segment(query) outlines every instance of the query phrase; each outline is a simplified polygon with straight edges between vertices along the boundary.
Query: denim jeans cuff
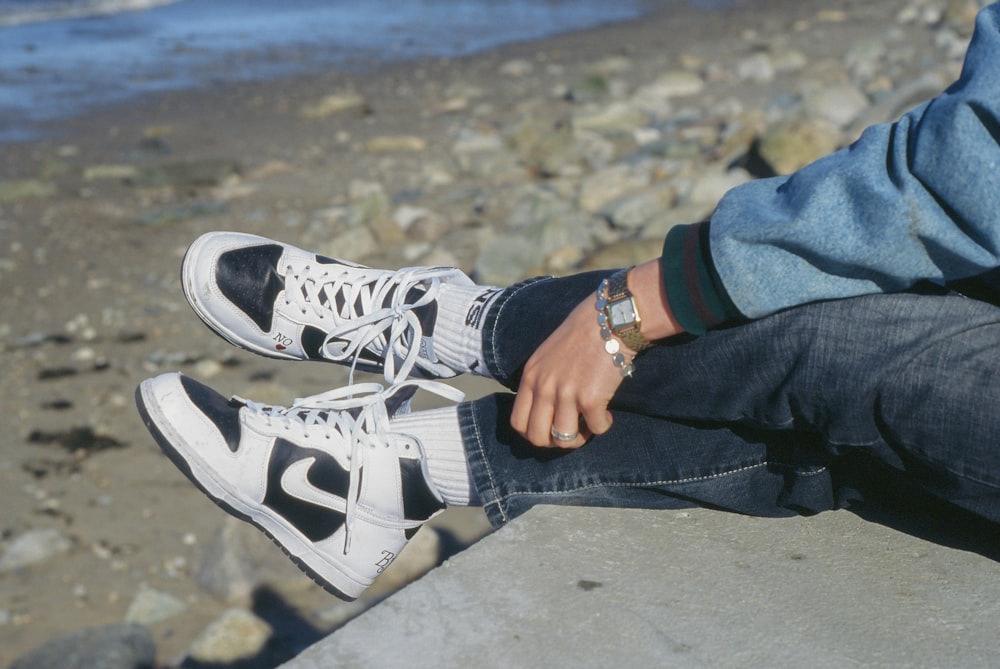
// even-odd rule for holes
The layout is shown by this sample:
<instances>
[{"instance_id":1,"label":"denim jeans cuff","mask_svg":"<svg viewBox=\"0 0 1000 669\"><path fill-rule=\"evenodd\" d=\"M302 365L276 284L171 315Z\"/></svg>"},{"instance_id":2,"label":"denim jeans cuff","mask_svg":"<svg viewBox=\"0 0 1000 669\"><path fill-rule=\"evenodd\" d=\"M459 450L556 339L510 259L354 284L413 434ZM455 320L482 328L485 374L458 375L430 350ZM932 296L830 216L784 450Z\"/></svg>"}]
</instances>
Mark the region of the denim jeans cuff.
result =
<instances>
[{"instance_id":1,"label":"denim jeans cuff","mask_svg":"<svg viewBox=\"0 0 1000 669\"><path fill-rule=\"evenodd\" d=\"M506 386L518 369L510 369L512 365L502 358L497 333L504 314L505 308L523 289L543 281L549 281L553 277L545 276L540 276L521 281L506 288L496 300L486 315L483 330L483 338L484 356L488 371L492 377Z\"/></svg>"},{"instance_id":2,"label":"denim jeans cuff","mask_svg":"<svg viewBox=\"0 0 1000 669\"><path fill-rule=\"evenodd\" d=\"M508 517L502 505L490 461L486 453L485 442L480 426L495 424L497 417L494 403L484 400L460 403L457 408L460 428L473 486L490 523L494 528L498 528L507 522Z\"/></svg>"}]
</instances>

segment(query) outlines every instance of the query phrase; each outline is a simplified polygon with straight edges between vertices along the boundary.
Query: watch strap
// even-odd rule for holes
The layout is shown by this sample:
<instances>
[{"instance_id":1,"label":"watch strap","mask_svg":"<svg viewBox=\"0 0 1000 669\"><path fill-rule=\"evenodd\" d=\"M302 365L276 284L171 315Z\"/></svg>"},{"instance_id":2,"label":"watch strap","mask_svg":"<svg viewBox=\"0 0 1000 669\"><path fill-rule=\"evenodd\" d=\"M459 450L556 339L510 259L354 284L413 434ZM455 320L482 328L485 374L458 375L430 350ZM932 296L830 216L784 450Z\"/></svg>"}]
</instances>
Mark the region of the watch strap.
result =
<instances>
[{"instance_id":1,"label":"watch strap","mask_svg":"<svg viewBox=\"0 0 1000 669\"><path fill-rule=\"evenodd\" d=\"M612 331L630 348L638 353L652 347L652 343L643 336L640 331L641 316L636 302L627 284L627 275L631 268L617 271L608 278L607 301L609 303L625 299L631 300L635 319L633 323L623 327L611 327ZM611 326L609 317L609 326Z\"/></svg>"}]
</instances>

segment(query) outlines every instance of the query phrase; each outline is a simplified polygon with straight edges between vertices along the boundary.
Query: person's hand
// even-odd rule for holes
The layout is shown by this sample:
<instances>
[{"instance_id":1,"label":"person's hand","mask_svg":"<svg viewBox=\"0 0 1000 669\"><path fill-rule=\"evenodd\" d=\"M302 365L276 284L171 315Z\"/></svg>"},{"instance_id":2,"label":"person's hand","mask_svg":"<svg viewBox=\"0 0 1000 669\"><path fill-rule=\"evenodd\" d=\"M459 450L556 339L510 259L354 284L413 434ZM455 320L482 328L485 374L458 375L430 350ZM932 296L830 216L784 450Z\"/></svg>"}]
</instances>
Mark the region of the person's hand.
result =
<instances>
[{"instance_id":1,"label":"person's hand","mask_svg":"<svg viewBox=\"0 0 1000 669\"><path fill-rule=\"evenodd\" d=\"M582 446L591 435L604 433L611 427L612 417L607 407L623 378L605 349L598 325L594 297L589 297L575 307L566 319L538 348L525 364L511 417L511 426L535 446L555 446L570 448ZM556 440L552 434L553 430L568 434L578 433L574 439L567 441ZM633 351L623 350L630 359Z\"/></svg>"},{"instance_id":2,"label":"person's hand","mask_svg":"<svg viewBox=\"0 0 1000 669\"><path fill-rule=\"evenodd\" d=\"M587 298L575 307L566 319L536 350L525 364L511 416L511 426L533 445L575 448L583 445L592 435L605 433L611 426L613 418L607 407L623 379L606 348L597 323L596 295ZM641 331L648 340L662 339L683 332L670 310L663 284L660 261L653 260L635 267L628 274L628 286L636 300L641 318ZM630 360L635 353L619 341L622 353ZM557 439L552 432L576 436L572 439Z\"/></svg>"}]
</instances>

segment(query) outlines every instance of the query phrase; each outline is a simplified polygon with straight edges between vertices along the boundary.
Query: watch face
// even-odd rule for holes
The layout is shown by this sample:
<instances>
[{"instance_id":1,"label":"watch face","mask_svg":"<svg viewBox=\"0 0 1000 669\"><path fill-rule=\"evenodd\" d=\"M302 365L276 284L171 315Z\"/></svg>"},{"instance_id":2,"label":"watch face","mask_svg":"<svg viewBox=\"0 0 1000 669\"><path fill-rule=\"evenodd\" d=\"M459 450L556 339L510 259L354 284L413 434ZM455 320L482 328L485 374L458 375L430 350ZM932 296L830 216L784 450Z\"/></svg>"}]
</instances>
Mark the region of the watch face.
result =
<instances>
[{"instance_id":1,"label":"watch face","mask_svg":"<svg viewBox=\"0 0 1000 669\"><path fill-rule=\"evenodd\" d=\"M633 324L635 321L635 312L632 299L627 298L609 303L608 308L608 312L612 328L619 328Z\"/></svg>"}]
</instances>

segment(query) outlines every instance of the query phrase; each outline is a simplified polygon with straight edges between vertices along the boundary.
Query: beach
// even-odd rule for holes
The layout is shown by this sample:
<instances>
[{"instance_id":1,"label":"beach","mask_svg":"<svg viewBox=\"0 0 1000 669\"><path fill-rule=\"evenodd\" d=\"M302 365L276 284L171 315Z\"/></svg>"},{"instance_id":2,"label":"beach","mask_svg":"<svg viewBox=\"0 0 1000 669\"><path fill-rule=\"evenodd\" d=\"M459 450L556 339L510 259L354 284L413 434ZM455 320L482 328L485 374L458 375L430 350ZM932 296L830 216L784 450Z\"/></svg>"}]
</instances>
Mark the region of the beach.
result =
<instances>
[{"instance_id":1,"label":"beach","mask_svg":"<svg viewBox=\"0 0 1000 669\"><path fill-rule=\"evenodd\" d=\"M0 540L0 666L46 644L95 628L129 622L155 645L157 667L273 667L490 530L475 510L447 510L364 601L343 605L299 572L267 539L229 519L189 483L158 450L135 411L133 392L142 378L180 369L225 394L281 404L347 383L348 370L331 364L277 362L234 349L204 327L185 302L177 275L187 245L203 232L224 229L254 233L378 267L433 264L456 265L481 282L505 285L529 276L625 265L656 256L669 227L706 218L724 191L751 179L787 172L853 140L869 123L886 122L937 93L958 75L978 2L919 0L854 1L765 0L705 9L706 5L664 4L641 17L453 56L438 55L261 78L201 82L197 86L150 92L39 123L33 139L0 143L0 347L2 354L0 485L4 510ZM471 397L503 390L484 378L454 381ZM242 645L219 641L228 629L241 630Z\"/></svg>"}]
</instances>

